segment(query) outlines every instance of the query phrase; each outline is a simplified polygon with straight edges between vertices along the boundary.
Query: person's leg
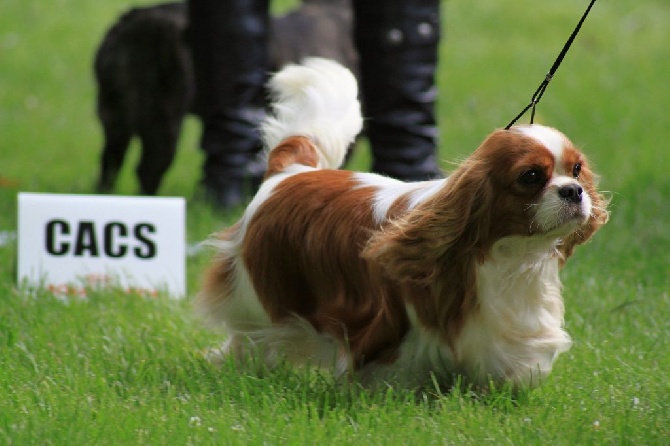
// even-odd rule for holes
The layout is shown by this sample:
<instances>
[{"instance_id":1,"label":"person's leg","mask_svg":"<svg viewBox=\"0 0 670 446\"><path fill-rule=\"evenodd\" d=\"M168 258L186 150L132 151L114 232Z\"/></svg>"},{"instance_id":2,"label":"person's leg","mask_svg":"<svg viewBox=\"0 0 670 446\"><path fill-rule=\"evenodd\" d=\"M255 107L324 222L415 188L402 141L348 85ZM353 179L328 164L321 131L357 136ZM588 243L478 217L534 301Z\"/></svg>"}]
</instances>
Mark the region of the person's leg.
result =
<instances>
[{"instance_id":1,"label":"person's leg","mask_svg":"<svg viewBox=\"0 0 670 446\"><path fill-rule=\"evenodd\" d=\"M438 132L435 115L435 105L437 94L435 83L440 35L440 0L353 0L355 29L354 36L356 45L359 52L363 108L366 120L366 129L373 154L373 171L408 181L431 179L442 176L436 161L436 153Z\"/></svg>"},{"instance_id":2,"label":"person's leg","mask_svg":"<svg viewBox=\"0 0 670 446\"><path fill-rule=\"evenodd\" d=\"M247 193L260 181L263 173L252 160L262 147L258 127L264 115L265 85L267 70L267 36L269 23L268 0L188 0L189 26L187 32L187 40L191 45L196 85L196 112L202 117L203 129L201 144L206 156L203 168L203 183L208 199L221 207L226 208L242 203Z\"/></svg>"}]
</instances>

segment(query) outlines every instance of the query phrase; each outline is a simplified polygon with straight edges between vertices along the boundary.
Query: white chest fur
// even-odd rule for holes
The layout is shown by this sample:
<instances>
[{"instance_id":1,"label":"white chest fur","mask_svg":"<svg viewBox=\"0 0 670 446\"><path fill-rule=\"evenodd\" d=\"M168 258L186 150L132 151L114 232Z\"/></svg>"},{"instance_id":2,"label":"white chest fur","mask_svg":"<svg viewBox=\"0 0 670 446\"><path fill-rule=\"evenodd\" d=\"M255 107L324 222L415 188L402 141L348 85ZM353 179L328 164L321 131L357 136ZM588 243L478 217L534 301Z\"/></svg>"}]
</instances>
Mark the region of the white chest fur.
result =
<instances>
[{"instance_id":1,"label":"white chest fur","mask_svg":"<svg viewBox=\"0 0 670 446\"><path fill-rule=\"evenodd\" d=\"M412 328L404 340L398 360L392 365L375 369L371 374L377 378L379 374L411 384L423 385L431 373L449 379L449 375L464 374L474 383L484 385L491 378L495 381L510 381L516 385L534 386L551 371L553 362L558 354L569 349L571 342L569 335L563 330L564 311L559 276L558 260L553 253L554 240L523 237L510 237L500 241L493 247L491 257L477 268L478 307L468 318L452 350L436 335L421 328L412 309L408 307Z\"/></svg>"}]
</instances>

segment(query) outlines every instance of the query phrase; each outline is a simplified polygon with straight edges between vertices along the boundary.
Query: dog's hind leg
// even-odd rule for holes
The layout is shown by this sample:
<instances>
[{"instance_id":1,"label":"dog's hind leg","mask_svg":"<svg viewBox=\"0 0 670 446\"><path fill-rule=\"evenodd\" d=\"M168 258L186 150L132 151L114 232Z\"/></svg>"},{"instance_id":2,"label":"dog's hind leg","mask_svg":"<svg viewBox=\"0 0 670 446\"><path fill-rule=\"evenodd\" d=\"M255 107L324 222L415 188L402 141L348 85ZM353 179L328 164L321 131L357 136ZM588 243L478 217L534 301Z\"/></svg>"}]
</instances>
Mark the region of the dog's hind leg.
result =
<instances>
[{"instance_id":1,"label":"dog's hind leg","mask_svg":"<svg viewBox=\"0 0 670 446\"><path fill-rule=\"evenodd\" d=\"M140 185L140 193L144 195L155 195L157 192L164 175L172 163L176 153L178 138L183 117L181 116L177 118L170 116L167 120L159 118L151 119L140 128L140 136L142 144L142 152L137 169L137 173Z\"/></svg>"},{"instance_id":2,"label":"dog's hind leg","mask_svg":"<svg viewBox=\"0 0 670 446\"><path fill-rule=\"evenodd\" d=\"M124 123L107 119L103 119L104 138L105 140L100 162L100 172L96 189L98 193L110 193L113 189L120 169L123 163L132 135L131 129Z\"/></svg>"}]
</instances>

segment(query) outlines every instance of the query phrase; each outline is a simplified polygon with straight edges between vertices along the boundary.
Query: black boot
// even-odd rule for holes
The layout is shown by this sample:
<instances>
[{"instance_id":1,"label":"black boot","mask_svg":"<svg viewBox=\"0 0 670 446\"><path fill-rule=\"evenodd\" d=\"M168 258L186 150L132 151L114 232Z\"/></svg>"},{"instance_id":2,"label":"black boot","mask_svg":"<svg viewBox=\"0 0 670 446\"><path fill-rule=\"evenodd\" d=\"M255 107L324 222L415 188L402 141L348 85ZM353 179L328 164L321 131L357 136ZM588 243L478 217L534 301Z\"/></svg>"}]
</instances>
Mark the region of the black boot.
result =
<instances>
[{"instance_id":1,"label":"black boot","mask_svg":"<svg viewBox=\"0 0 670 446\"><path fill-rule=\"evenodd\" d=\"M366 129L374 157L373 171L408 181L416 181L441 177L436 158L438 132L435 115L435 105L437 94L435 82L440 36L440 0L390 0L379 2L368 0L354 0L353 4L355 17L355 42L360 55L361 86Z\"/></svg>"},{"instance_id":2,"label":"black boot","mask_svg":"<svg viewBox=\"0 0 670 446\"><path fill-rule=\"evenodd\" d=\"M224 210L243 203L246 198L253 194L263 175L263 171L250 163L262 148L258 126L264 115L265 86L267 69L267 40L269 21L267 0L189 0L189 27L187 31L187 41L191 44L196 84L196 111L202 118L203 132L200 144L206 155L202 181L207 199Z\"/></svg>"}]
</instances>

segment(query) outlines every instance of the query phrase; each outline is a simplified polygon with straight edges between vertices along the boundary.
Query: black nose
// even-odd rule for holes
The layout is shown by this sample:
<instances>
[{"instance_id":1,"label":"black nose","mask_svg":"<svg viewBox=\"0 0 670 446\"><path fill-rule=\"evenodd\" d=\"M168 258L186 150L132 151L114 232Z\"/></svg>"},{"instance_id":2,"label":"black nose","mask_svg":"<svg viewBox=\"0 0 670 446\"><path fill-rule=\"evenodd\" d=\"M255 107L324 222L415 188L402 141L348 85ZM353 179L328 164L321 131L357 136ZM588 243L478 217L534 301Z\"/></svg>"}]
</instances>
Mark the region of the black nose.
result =
<instances>
[{"instance_id":1,"label":"black nose","mask_svg":"<svg viewBox=\"0 0 670 446\"><path fill-rule=\"evenodd\" d=\"M562 186L558 189L558 193L560 197L568 201L576 203L581 203L582 199L583 188L576 184L570 184L568 185Z\"/></svg>"}]
</instances>

